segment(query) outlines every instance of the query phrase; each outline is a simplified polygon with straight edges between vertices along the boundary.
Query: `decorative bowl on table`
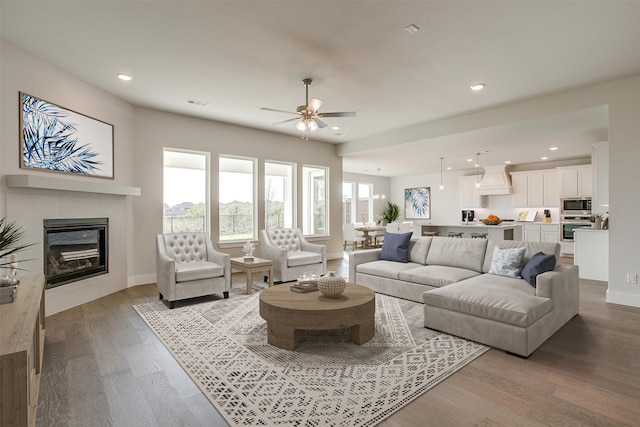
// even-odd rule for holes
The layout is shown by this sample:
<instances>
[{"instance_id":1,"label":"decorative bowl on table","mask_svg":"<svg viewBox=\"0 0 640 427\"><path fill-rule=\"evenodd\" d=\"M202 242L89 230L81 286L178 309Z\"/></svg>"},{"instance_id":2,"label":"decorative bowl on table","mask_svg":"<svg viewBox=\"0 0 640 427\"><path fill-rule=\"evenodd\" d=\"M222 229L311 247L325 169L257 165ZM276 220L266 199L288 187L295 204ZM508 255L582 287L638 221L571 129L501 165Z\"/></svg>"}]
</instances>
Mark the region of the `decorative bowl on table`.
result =
<instances>
[{"instance_id":1,"label":"decorative bowl on table","mask_svg":"<svg viewBox=\"0 0 640 427\"><path fill-rule=\"evenodd\" d=\"M500 219L491 219L487 218L485 219L481 219L480 221L486 225L497 225L501 223L503 221Z\"/></svg>"},{"instance_id":2,"label":"decorative bowl on table","mask_svg":"<svg viewBox=\"0 0 640 427\"><path fill-rule=\"evenodd\" d=\"M322 295L328 298L338 298L344 292L346 285L345 279L339 276L336 276L334 271L329 271L327 275L319 278L317 282L318 289Z\"/></svg>"}]
</instances>

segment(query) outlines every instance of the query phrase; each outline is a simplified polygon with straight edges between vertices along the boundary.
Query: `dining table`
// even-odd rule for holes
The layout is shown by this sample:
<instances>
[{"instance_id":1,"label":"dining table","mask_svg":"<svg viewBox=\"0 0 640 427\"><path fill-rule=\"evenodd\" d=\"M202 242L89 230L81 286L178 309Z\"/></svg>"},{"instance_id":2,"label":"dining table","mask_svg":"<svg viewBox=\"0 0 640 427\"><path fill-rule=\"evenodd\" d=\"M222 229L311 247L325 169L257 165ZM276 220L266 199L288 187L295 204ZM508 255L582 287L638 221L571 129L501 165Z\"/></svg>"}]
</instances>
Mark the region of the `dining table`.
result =
<instances>
[{"instance_id":1,"label":"dining table","mask_svg":"<svg viewBox=\"0 0 640 427\"><path fill-rule=\"evenodd\" d=\"M386 231L386 226L361 226L359 227L355 227L355 230L363 232L365 240L364 245L365 248L372 248L376 247L375 242L372 242L372 238L373 236L369 233L381 231Z\"/></svg>"}]
</instances>

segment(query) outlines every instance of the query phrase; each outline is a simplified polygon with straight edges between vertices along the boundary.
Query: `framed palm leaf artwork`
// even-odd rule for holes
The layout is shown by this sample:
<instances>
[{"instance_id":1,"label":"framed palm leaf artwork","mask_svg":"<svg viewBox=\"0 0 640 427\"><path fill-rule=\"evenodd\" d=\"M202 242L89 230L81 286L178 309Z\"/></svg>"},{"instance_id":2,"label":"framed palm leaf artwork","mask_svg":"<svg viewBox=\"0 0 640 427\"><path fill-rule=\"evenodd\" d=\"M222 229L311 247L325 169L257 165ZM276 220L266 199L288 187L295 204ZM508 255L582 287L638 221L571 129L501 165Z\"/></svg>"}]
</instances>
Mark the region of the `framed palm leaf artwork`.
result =
<instances>
[{"instance_id":1,"label":"framed palm leaf artwork","mask_svg":"<svg viewBox=\"0 0 640 427\"><path fill-rule=\"evenodd\" d=\"M413 188L405 189L404 201L405 211L405 219L430 219L430 187L419 187Z\"/></svg>"},{"instance_id":2,"label":"framed palm leaf artwork","mask_svg":"<svg viewBox=\"0 0 640 427\"><path fill-rule=\"evenodd\" d=\"M112 125L27 94L20 92L20 167L104 178L113 179L113 137L114 129Z\"/></svg>"}]
</instances>

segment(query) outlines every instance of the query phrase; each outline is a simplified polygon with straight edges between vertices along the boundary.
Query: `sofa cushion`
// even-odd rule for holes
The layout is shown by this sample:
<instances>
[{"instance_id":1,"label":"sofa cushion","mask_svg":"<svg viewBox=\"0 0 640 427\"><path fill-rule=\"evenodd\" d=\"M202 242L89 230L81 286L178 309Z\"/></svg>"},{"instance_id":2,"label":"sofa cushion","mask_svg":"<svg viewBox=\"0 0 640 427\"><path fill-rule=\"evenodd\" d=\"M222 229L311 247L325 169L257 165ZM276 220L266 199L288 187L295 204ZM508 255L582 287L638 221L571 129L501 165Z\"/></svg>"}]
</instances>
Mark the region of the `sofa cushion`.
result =
<instances>
[{"instance_id":1,"label":"sofa cushion","mask_svg":"<svg viewBox=\"0 0 640 427\"><path fill-rule=\"evenodd\" d=\"M322 263L322 255L318 253L306 251L296 251L292 252L287 252L287 266L292 267L313 264Z\"/></svg>"},{"instance_id":2,"label":"sofa cushion","mask_svg":"<svg viewBox=\"0 0 640 427\"><path fill-rule=\"evenodd\" d=\"M531 286L536 287L536 279L538 275L548 271L552 271L555 267L556 263L556 259L555 255L547 255L542 252L539 252L534 255L524 267L521 272L521 277L528 282Z\"/></svg>"},{"instance_id":3,"label":"sofa cushion","mask_svg":"<svg viewBox=\"0 0 640 427\"><path fill-rule=\"evenodd\" d=\"M423 296L425 304L457 312L464 313L521 327L528 327L552 311L552 301L547 298L535 296L535 290L524 279L514 279L501 276L483 274L465 280L425 292Z\"/></svg>"},{"instance_id":4,"label":"sofa cushion","mask_svg":"<svg viewBox=\"0 0 640 427\"><path fill-rule=\"evenodd\" d=\"M356 272L366 274L388 278L394 279L398 279L399 275L399 272L410 269L421 267L421 264L411 263L401 263L393 261L383 260L379 260L356 265Z\"/></svg>"},{"instance_id":5,"label":"sofa cushion","mask_svg":"<svg viewBox=\"0 0 640 427\"><path fill-rule=\"evenodd\" d=\"M385 232L384 239L380 256L381 260L395 261L404 263L408 262L408 247L412 234L412 232L398 234Z\"/></svg>"},{"instance_id":6,"label":"sofa cushion","mask_svg":"<svg viewBox=\"0 0 640 427\"><path fill-rule=\"evenodd\" d=\"M399 272L399 280L437 287L444 286L481 274L471 270L454 267L430 265L404 270Z\"/></svg>"},{"instance_id":7,"label":"sofa cushion","mask_svg":"<svg viewBox=\"0 0 640 427\"><path fill-rule=\"evenodd\" d=\"M196 262L176 263L175 268L176 282L183 282L224 276L224 267L212 262L203 261L201 262Z\"/></svg>"},{"instance_id":8,"label":"sofa cushion","mask_svg":"<svg viewBox=\"0 0 640 427\"><path fill-rule=\"evenodd\" d=\"M418 237L417 239L413 239L409 242L408 251L408 261L425 265L426 263L426 258L428 253L432 238L430 237Z\"/></svg>"},{"instance_id":9,"label":"sofa cushion","mask_svg":"<svg viewBox=\"0 0 640 427\"><path fill-rule=\"evenodd\" d=\"M481 273L487 244L487 240L483 239L461 239L435 236L432 239L427 258L427 265L438 265L463 268L479 272Z\"/></svg>"},{"instance_id":10,"label":"sofa cushion","mask_svg":"<svg viewBox=\"0 0 640 427\"><path fill-rule=\"evenodd\" d=\"M556 258L556 267L557 267L560 254L560 243L546 242L526 242L510 240L488 240L485 259L484 260L482 271L486 273L490 271L493 252L495 247L506 248L526 247L526 251L524 257L523 264L526 264L533 255L539 252L542 252L546 254L555 254Z\"/></svg>"},{"instance_id":11,"label":"sofa cushion","mask_svg":"<svg viewBox=\"0 0 640 427\"><path fill-rule=\"evenodd\" d=\"M491 266L489 274L491 274L513 278L518 278L522 269L524 256L526 249L525 247L517 248L508 248L502 249L495 246Z\"/></svg>"}]
</instances>

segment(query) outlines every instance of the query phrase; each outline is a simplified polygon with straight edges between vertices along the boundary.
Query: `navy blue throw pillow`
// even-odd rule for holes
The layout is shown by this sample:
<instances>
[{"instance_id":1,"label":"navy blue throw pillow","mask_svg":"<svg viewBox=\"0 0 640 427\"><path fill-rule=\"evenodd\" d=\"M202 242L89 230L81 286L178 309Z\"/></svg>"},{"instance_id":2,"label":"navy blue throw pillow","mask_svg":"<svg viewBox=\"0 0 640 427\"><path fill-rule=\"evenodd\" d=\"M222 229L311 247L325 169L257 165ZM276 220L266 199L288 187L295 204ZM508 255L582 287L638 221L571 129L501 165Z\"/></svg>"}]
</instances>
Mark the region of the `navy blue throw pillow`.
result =
<instances>
[{"instance_id":1,"label":"navy blue throw pillow","mask_svg":"<svg viewBox=\"0 0 640 427\"><path fill-rule=\"evenodd\" d=\"M555 268L556 260L555 255L547 255L542 252L538 252L533 256L521 271L521 277L528 282L531 286L536 287L536 276L547 271L551 271Z\"/></svg>"},{"instance_id":2,"label":"navy blue throw pillow","mask_svg":"<svg viewBox=\"0 0 640 427\"><path fill-rule=\"evenodd\" d=\"M384 239L379 259L401 262L405 263L408 262L408 246L413 232L403 233L401 234L385 232Z\"/></svg>"}]
</instances>

